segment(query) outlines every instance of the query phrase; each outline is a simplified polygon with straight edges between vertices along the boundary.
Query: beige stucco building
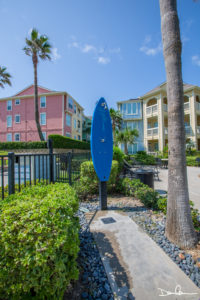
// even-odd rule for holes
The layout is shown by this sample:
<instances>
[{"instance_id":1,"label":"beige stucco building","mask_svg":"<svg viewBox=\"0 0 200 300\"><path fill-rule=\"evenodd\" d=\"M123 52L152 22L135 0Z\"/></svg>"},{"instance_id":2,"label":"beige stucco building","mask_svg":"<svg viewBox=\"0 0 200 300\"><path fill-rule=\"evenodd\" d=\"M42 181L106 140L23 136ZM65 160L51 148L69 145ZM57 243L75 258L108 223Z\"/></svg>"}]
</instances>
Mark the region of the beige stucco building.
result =
<instances>
[{"instance_id":1,"label":"beige stucco building","mask_svg":"<svg viewBox=\"0 0 200 300\"><path fill-rule=\"evenodd\" d=\"M168 143L168 105L166 87L166 83L164 83L139 98L143 101L143 115L144 137L144 148L149 152L163 151L164 146ZM186 137L194 141L197 149L200 150L200 87L193 85L188 84L184 84L184 113L185 127Z\"/></svg>"}]
</instances>

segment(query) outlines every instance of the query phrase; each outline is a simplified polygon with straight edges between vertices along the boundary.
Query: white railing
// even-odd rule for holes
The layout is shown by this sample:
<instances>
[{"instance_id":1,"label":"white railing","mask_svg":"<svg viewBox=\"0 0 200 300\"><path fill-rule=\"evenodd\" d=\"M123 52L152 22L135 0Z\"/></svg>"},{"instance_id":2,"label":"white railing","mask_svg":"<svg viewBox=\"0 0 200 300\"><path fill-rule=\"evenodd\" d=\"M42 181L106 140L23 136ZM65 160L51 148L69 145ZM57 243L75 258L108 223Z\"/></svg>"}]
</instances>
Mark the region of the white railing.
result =
<instances>
[{"instance_id":1,"label":"white railing","mask_svg":"<svg viewBox=\"0 0 200 300\"><path fill-rule=\"evenodd\" d=\"M196 110L200 111L200 103L198 102L196 102Z\"/></svg>"},{"instance_id":2,"label":"white railing","mask_svg":"<svg viewBox=\"0 0 200 300\"><path fill-rule=\"evenodd\" d=\"M168 105L167 104L163 104L163 108L165 112L168 112Z\"/></svg>"},{"instance_id":3,"label":"white railing","mask_svg":"<svg viewBox=\"0 0 200 300\"><path fill-rule=\"evenodd\" d=\"M164 127L164 134L167 135L168 135L168 127Z\"/></svg>"},{"instance_id":4,"label":"white railing","mask_svg":"<svg viewBox=\"0 0 200 300\"><path fill-rule=\"evenodd\" d=\"M200 126L197 126L197 134L200 134Z\"/></svg>"},{"instance_id":5,"label":"white railing","mask_svg":"<svg viewBox=\"0 0 200 300\"><path fill-rule=\"evenodd\" d=\"M153 136L158 135L158 127L154 127L156 128L148 128L147 131L147 135L149 136Z\"/></svg>"},{"instance_id":6,"label":"white railing","mask_svg":"<svg viewBox=\"0 0 200 300\"><path fill-rule=\"evenodd\" d=\"M189 102L185 102L187 103L184 103L184 110L189 110L190 104L189 106Z\"/></svg>"},{"instance_id":7,"label":"white railing","mask_svg":"<svg viewBox=\"0 0 200 300\"><path fill-rule=\"evenodd\" d=\"M146 108L146 114L149 115L153 114L158 112L158 105L156 104L151 106L150 106Z\"/></svg>"}]
</instances>

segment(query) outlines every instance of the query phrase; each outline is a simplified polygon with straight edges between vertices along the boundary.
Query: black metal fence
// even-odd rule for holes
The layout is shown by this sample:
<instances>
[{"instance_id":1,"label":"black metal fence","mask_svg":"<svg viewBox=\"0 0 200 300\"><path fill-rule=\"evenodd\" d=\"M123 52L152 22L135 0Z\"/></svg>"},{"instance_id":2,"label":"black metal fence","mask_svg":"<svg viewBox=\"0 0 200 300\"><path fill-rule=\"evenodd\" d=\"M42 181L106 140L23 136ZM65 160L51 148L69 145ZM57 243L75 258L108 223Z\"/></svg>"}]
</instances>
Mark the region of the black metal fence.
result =
<instances>
[{"instance_id":1,"label":"black metal fence","mask_svg":"<svg viewBox=\"0 0 200 300\"><path fill-rule=\"evenodd\" d=\"M75 183L79 179L80 175L80 166L83 161L87 161L91 159L91 155L89 152L81 153L70 153L72 152L57 154L53 154L52 148L49 149L49 154L22 154L8 153L8 155L0 155L0 169L1 167L0 176L0 197L3 199L8 195L15 193L15 191L20 191L22 187L25 187L29 185L34 185L39 182L43 182L47 184L57 182L65 182L71 185Z\"/></svg>"}]
</instances>

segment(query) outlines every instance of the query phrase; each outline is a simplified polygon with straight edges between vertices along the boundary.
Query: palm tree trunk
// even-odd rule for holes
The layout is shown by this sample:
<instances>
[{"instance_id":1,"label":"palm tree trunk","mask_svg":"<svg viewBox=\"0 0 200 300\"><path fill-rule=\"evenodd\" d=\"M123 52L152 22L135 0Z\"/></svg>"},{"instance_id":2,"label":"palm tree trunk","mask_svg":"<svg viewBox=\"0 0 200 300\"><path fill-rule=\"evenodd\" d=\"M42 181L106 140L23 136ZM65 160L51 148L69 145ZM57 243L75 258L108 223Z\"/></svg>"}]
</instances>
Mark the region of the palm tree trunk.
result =
<instances>
[{"instance_id":1,"label":"palm tree trunk","mask_svg":"<svg viewBox=\"0 0 200 300\"><path fill-rule=\"evenodd\" d=\"M167 238L182 248L191 248L196 244L197 240L192 221L189 200L186 163L185 150L184 110L183 105L183 85L182 76L181 53L181 48L182 48L180 36L179 21L177 13L177 5L176 0L160 0L161 24L164 57L167 80L168 113L168 131L169 161L168 184L168 198L167 209L166 234Z\"/></svg>"},{"instance_id":2,"label":"palm tree trunk","mask_svg":"<svg viewBox=\"0 0 200 300\"><path fill-rule=\"evenodd\" d=\"M40 124L39 119L38 101L38 92L37 75L37 56L35 55L33 55L34 74L34 94L35 110L35 118L36 126L38 131L39 137L41 141L44 141L44 138L42 133Z\"/></svg>"}]
</instances>

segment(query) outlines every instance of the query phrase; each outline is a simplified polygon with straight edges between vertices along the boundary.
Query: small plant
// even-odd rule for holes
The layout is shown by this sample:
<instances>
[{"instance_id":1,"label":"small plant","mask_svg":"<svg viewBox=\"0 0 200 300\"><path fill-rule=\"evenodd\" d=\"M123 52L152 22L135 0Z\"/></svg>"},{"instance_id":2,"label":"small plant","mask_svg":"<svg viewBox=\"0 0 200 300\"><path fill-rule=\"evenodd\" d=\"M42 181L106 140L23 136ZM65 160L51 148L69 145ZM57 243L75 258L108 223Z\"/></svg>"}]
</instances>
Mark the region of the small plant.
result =
<instances>
[{"instance_id":1,"label":"small plant","mask_svg":"<svg viewBox=\"0 0 200 300\"><path fill-rule=\"evenodd\" d=\"M167 199L162 197L160 197L157 202L158 208L158 209L164 213L166 216L167 210Z\"/></svg>"},{"instance_id":2,"label":"small plant","mask_svg":"<svg viewBox=\"0 0 200 300\"><path fill-rule=\"evenodd\" d=\"M157 203L158 197L158 193L151 188L147 187L149 186L143 186L145 187L141 187L135 192L135 196L139 199L140 199L143 204L147 207L149 208L156 209L158 208Z\"/></svg>"}]
</instances>

